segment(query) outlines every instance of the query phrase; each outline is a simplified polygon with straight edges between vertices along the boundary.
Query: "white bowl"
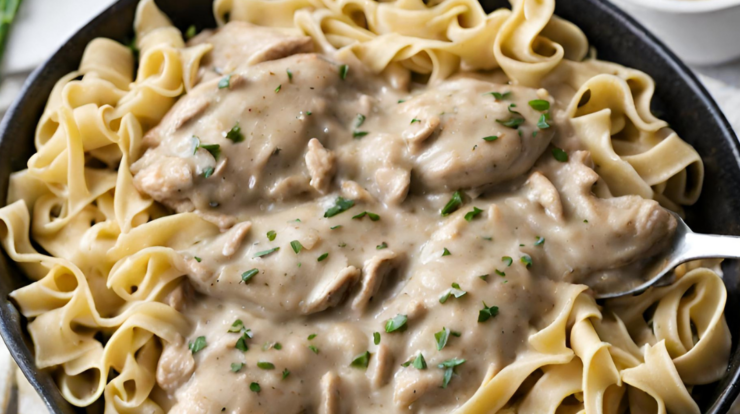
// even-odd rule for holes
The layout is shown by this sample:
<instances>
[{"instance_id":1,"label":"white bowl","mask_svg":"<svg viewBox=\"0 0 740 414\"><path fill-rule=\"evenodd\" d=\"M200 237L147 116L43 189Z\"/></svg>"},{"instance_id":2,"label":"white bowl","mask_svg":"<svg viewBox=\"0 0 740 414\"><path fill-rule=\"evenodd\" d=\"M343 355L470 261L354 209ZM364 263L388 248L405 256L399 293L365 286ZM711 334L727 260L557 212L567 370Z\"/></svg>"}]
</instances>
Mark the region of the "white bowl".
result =
<instances>
[{"instance_id":1,"label":"white bowl","mask_svg":"<svg viewBox=\"0 0 740 414\"><path fill-rule=\"evenodd\" d=\"M711 65L726 62L740 57L740 0L610 0L625 10L657 36L680 57L686 62L697 65Z\"/></svg>"}]
</instances>

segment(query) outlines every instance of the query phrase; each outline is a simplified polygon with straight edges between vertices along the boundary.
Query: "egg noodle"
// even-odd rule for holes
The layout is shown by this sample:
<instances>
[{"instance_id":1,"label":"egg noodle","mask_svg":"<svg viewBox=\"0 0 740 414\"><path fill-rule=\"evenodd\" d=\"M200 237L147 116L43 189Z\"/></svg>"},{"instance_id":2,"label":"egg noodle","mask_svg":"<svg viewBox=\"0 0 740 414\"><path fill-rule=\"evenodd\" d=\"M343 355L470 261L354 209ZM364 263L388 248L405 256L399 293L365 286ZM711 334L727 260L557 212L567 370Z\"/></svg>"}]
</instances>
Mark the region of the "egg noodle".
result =
<instances>
[{"instance_id":1,"label":"egg noodle","mask_svg":"<svg viewBox=\"0 0 740 414\"><path fill-rule=\"evenodd\" d=\"M188 43L152 0L141 0L135 17L136 55L128 46L100 37L88 44L78 70L57 81L33 137L36 149L26 169L11 175L7 205L0 210L0 236L5 251L33 282L10 295L27 320L38 368L52 371L63 397L75 406L86 407L103 398L105 413L158 413L168 411L173 403L163 403L157 372L162 348L194 339L193 322L164 299L186 279L184 251L193 251L194 242L215 239L225 230L192 209L173 214L135 186L131 165L145 153L144 134L159 124L171 108L198 88L205 58L215 47L207 41ZM582 184L604 200L654 200L674 212L697 201L703 181L703 165L698 153L649 110L655 83L646 73L594 59L584 35L575 25L554 16L554 0L512 0L512 8L486 13L476 0L447 0L426 4L420 0L373 1L367 0L216 0L213 7L219 26L241 21L312 38L314 51L350 65L351 76L363 65L370 74L413 73L413 79L431 86L443 85L460 72L503 73L512 87L547 89L563 107L552 111L552 122L578 139L562 146L571 157L566 165L557 162L545 151L549 164L569 166L572 179ZM429 393L446 393L439 412L474 413L700 413L691 393L693 386L718 381L725 373L730 351L730 334L723 314L727 293L720 277L704 262L680 267L675 284L598 305L584 284L558 282L551 305L520 331L523 340L496 362L480 360L444 370L428 351L429 370L400 367L407 357L399 355L392 369L445 380L443 391L435 381ZM270 401L293 398L292 393L256 402L270 393L263 379L259 394L247 379L239 392L253 404L228 412L289 412L270 408ZM332 402L324 395L315 400L320 412L343 412L338 406L361 412L392 412L393 403L365 406L366 402ZM550 200L541 203L554 216L587 225L573 210L560 210ZM468 299L452 297L446 309L462 309L464 299L477 315L481 302L470 297L475 289L467 288ZM409 399L396 390L396 407L435 407ZM481 329L506 317L506 308L499 303L498 317L483 305L493 319L470 328ZM316 349L306 357L327 358L328 346ZM251 361L241 373L223 372L222 382L229 375L250 375ZM408 333L383 333L384 344ZM440 241L438 249L455 256L455 249ZM284 79L273 95L287 93L288 81ZM177 405L179 412L208 412L215 404L200 411ZM295 256L286 243L278 254ZM382 358L371 344L370 361ZM382 332L384 316L371 322ZM463 226L462 211L450 219ZM349 275L356 281L368 266ZM292 374L282 382L298 381L295 368ZM306 380L302 387L318 386L317 381ZM479 141L477 147L504 143ZM534 173L527 186L544 176ZM384 380L377 389L392 388ZM588 168L592 159L598 177Z\"/></svg>"}]
</instances>

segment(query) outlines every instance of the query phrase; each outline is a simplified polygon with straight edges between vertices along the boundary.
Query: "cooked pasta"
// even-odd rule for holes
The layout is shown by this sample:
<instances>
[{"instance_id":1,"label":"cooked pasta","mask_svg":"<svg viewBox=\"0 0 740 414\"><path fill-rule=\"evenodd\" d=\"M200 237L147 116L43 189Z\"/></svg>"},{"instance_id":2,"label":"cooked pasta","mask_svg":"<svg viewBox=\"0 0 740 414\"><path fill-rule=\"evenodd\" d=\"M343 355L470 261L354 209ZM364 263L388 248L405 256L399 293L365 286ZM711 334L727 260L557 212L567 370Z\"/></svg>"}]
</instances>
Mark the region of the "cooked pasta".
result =
<instances>
[{"instance_id":1,"label":"cooked pasta","mask_svg":"<svg viewBox=\"0 0 740 414\"><path fill-rule=\"evenodd\" d=\"M78 70L57 81L39 123L28 168L11 175L7 205L0 210L0 237L6 252L33 282L10 295L27 320L38 368L52 370L63 395L70 403L84 408L103 398L106 413L316 412L597 413L699 413L692 387L721 379L730 355L730 334L723 314L727 294L714 261L680 266L675 284L599 304L592 291L639 284L641 271L652 255L666 248L677 223L670 213L698 201L704 169L698 153L649 110L655 83L646 73L595 59L581 30L554 15L554 0L513 0L512 8L486 13L475 0L394 0L215 0L214 12L220 28L185 37L150 0L141 0L134 25L137 53L113 40L100 38L89 43Z\"/></svg>"}]
</instances>

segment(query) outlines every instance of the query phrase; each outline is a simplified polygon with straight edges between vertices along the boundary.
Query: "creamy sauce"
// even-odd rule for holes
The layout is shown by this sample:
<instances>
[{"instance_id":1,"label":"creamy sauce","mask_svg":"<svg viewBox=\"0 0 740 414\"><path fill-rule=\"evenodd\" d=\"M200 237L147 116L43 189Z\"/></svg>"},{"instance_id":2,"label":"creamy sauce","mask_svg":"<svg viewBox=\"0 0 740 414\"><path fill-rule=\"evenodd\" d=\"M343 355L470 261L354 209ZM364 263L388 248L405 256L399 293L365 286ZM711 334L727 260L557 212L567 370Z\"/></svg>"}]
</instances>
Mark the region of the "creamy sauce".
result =
<instances>
[{"instance_id":1,"label":"creamy sauce","mask_svg":"<svg viewBox=\"0 0 740 414\"><path fill-rule=\"evenodd\" d=\"M604 288L638 284L640 263L665 246L675 227L675 219L654 201L632 196L612 198L601 185L588 155L572 135L561 106L573 93L561 85L539 90L504 84L501 74L459 75L434 86L419 86L402 77L372 75L357 63L306 52L303 40L290 34L265 32L263 46L236 48L228 44L243 31L260 31L252 26L228 24L220 33L200 35L197 43L215 38L213 55L200 84L178 102L162 122L146 135L147 152L132 166L136 188L178 212L193 211L218 224L224 232L181 251L188 280L169 298L194 324L190 337L166 346L158 366L158 402L178 413L406 412L448 412L468 400L486 375L514 362L530 333L556 318L551 312L560 290L575 282ZM437 365L454 358L464 359L443 389L445 370ZM543 126L542 111L528 105L533 100L547 101L551 119ZM551 141L571 151L567 162L553 158ZM439 214L459 189L462 203L448 215ZM250 330L251 339L228 331L237 318ZM386 332L386 321L405 315L405 329ZM193 355L186 344L203 335L208 345ZM368 350L370 354L367 368L350 365ZM446 328L451 332L444 348L434 336ZM341 196L347 210L331 215ZM502 124L521 117L518 129ZM422 353L427 367L412 362ZM275 369L260 369L259 362L270 362ZM260 393L249 389L258 382Z\"/></svg>"}]
</instances>

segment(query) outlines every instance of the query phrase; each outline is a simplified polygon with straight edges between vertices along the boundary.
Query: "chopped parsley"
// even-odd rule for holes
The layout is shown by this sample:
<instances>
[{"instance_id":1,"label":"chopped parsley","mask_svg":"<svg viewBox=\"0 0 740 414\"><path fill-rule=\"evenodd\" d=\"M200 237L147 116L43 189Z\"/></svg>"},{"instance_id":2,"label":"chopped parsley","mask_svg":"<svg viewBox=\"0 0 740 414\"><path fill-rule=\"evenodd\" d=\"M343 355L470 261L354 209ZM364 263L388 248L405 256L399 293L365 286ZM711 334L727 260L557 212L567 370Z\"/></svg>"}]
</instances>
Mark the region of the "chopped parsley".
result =
<instances>
[{"instance_id":1,"label":"chopped parsley","mask_svg":"<svg viewBox=\"0 0 740 414\"><path fill-rule=\"evenodd\" d=\"M240 371L244 366L246 364L242 363L231 363L231 371L235 373Z\"/></svg>"},{"instance_id":2,"label":"chopped parsley","mask_svg":"<svg viewBox=\"0 0 740 414\"><path fill-rule=\"evenodd\" d=\"M241 131L241 128L238 122L237 122L233 128L232 126L232 129L225 133L225 138L229 139L230 140L234 143L238 143L244 141L244 137Z\"/></svg>"},{"instance_id":3,"label":"chopped parsley","mask_svg":"<svg viewBox=\"0 0 740 414\"><path fill-rule=\"evenodd\" d=\"M289 80L290 81L292 82L293 78L293 74L291 70L289 68L287 70L286 68L286 72Z\"/></svg>"},{"instance_id":4,"label":"chopped parsley","mask_svg":"<svg viewBox=\"0 0 740 414\"><path fill-rule=\"evenodd\" d=\"M194 256L194 258L198 263L202 262L202 259L200 257L196 256Z\"/></svg>"},{"instance_id":5,"label":"chopped parsley","mask_svg":"<svg viewBox=\"0 0 740 414\"><path fill-rule=\"evenodd\" d=\"M244 329L243 321L239 319L237 319L231 326L228 331L230 333L238 333Z\"/></svg>"},{"instance_id":6,"label":"chopped parsley","mask_svg":"<svg viewBox=\"0 0 740 414\"><path fill-rule=\"evenodd\" d=\"M505 272L501 271L497 269L495 269L495 273L500 276L503 277L507 276L506 275Z\"/></svg>"},{"instance_id":7,"label":"chopped parsley","mask_svg":"<svg viewBox=\"0 0 740 414\"><path fill-rule=\"evenodd\" d=\"M204 169L203 174L204 178L209 178L215 171L215 169L214 168L209 166Z\"/></svg>"},{"instance_id":8,"label":"chopped parsley","mask_svg":"<svg viewBox=\"0 0 740 414\"><path fill-rule=\"evenodd\" d=\"M486 136L488 137L483 137L482 140L490 142L495 141L500 137L496 136Z\"/></svg>"},{"instance_id":9,"label":"chopped parsley","mask_svg":"<svg viewBox=\"0 0 740 414\"><path fill-rule=\"evenodd\" d=\"M279 248L281 247L274 247L274 248L267 250L261 251L254 254L254 258L266 256L271 254L281 249Z\"/></svg>"},{"instance_id":10,"label":"chopped parsley","mask_svg":"<svg viewBox=\"0 0 740 414\"><path fill-rule=\"evenodd\" d=\"M271 370L275 368L274 364L270 362L262 361L258 361L257 364L258 368L265 370Z\"/></svg>"},{"instance_id":11,"label":"chopped parsley","mask_svg":"<svg viewBox=\"0 0 740 414\"><path fill-rule=\"evenodd\" d=\"M476 207L473 207L473 210L469 212L464 216L465 220L469 222L479 215L484 211Z\"/></svg>"},{"instance_id":12,"label":"chopped parsley","mask_svg":"<svg viewBox=\"0 0 740 414\"><path fill-rule=\"evenodd\" d=\"M315 354L319 354L319 349L316 347L312 345L309 345L308 348Z\"/></svg>"},{"instance_id":13,"label":"chopped parsley","mask_svg":"<svg viewBox=\"0 0 740 414\"><path fill-rule=\"evenodd\" d=\"M360 220L366 216L368 216L372 221L376 221L380 220L380 216L374 213L369 212L367 211L363 211L363 212L352 217L352 219L360 219Z\"/></svg>"},{"instance_id":14,"label":"chopped parsley","mask_svg":"<svg viewBox=\"0 0 740 414\"><path fill-rule=\"evenodd\" d=\"M280 84L275 88L274 92L276 93L280 92L280 91L282 87L282 85Z\"/></svg>"},{"instance_id":15,"label":"chopped parsley","mask_svg":"<svg viewBox=\"0 0 740 414\"><path fill-rule=\"evenodd\" d=\"M485 322L494 317L498 315L499 309L497 306L490 306L492 307L487 306L485 302L483 302L483 309L479 310L478 322L480 323Z\"/></svg>"},{"instance_id":16,"label":"chopped parsley","mask_svg":"<svg viewBox=\"0 0 740 414\"><path fill-rule=\"evenodd\" d=\"M274 241L276 237L276 232L273 230L271 230L267 232L266 235L269 241Z\"/></svg>"},{"instance_id":17,"label":"chopped parsley","mask_svg":"<svg viewBox=\"0 0 740 414\"><path fill-rule=\"evenodd\" d=\"M406 102L404 101L406 100L401 99L400 99L396 102L399 104Z\"/></svg>"},{"instance_id":18,"label":"chopped parsley","mask_svg":"<svg viewBox=\"0 0 740 414\"><path fill-rule=\"evenodd\" d=\"M338 225L330 227L330 230L334 230L342 228L342 225Z\"/></svg>"},{"instance_id":19,"label":"chopped parsley","mask_svg":"<svg viewBox=\"0 0 740 414\"><path fill-rule=\"evenodd\" d=\"M481 280L486 281L487 281L487 277L490 275L487 274L482 275L478 276Z\"/></svg>"},{"instance_id":20,"label":"chopped parsley","mask_svg":"<svg viewBox=\"0 0 740 414\"><path fill-rule=\"evenodd\" d=\"M442 256L442 257L451 255L450 251L445 247L444 249L443 247L443 252L441 256Z\"/></svg>"},{"instance_id":21,"label":"chopped parsley","mask_svg":"<svg viewBox=\"0 0 740 414\"><path fill-rule=\"evenodd\" d=\"M365 351L365 352L360 354L355 357L354 358L351 363L350 366L356 368L366 369L368 366L370 358L371 355L369 351Z\"/></svg>"},{"instance_id":22,"label":"chopped parsley","mask_svg":"<svg viewBox=\"0 0 740 414\"><path fill-rule=\"evenodd\" d=\"M186 39L190 39L197 35L197 29L195 25L190 25L187 29L184 35Z\"/></svg>"},{"instance_id":23,"label":"chopped parsley","mask_svg":"<svg viewBox=\"0 0 740 414\"><path fill-rule=\"evenodd\" d=\"M388 246L386 242L382 242L381 244L376 246L376 250L381 250L387 248Z\"/></svg>"},{"instance_id":24,"label":"chopped parsley","mask_svg":"<svg viewBox=\"0 0 740 414\"><path fill-rule=\"evenodd\" d=\"M460 191L456 191L448 202L441 211L441 216L447 216L457 210L463 203L462 194Z\"/></svg>"},{"instance_id":25,"label":"chopped parsley","mask_svg":"<svg viewBox=\"0 0 740 414\"><path fill-rule=\"evenodd\" d=\"M283 380L287 378L290 374L290 371L286 368L285 368L282 373L282 378Z\"/></svg>"},{"instance_id":26,"label":"chopped parsley","mask_svg":"<svg viewBox=\"0 0 740 414\"><path fill-rule=\"evenodd\" d=\"M242 280L245 284L249 282L253 277L259 273L259 269L254 268L247 271L243 272L241 276Z\"/></svg>"},{"instance_id":27,"label":"chopped parsley","mask_svg":"<svg viewBox=\"0 0 740 414\"><path fill-rule=\"evenodd\" d=\"M229 88L230 86L230 82L232 75L230 74L222 78L221 79L218 84L218 88L221 89Z\"/></svg>"},{"instance_id":28,"label":"chopped parsley","mask_svg":"<svg viewBox=\"0 0 740 414\"><path fill-rule=\"evenodd\" d=\"M568 159L568 154L563 150L559 148L555 147L552 150L552 154L555 159L560 162L567 162L569 158Z\"/></svg>"},{"instance_id":29,"label":"chopped parsley","mask_svg":"<svg viewBox=\"0 0 740 414\"><path fill-rule=\"evenodd\" d=\"M386 321L385 327L385 331L388 333L394 332L406 327L408 319L407 315L399 314L393 318Z\"/></svg>"},{"instance_id":30,"label":"chopped parsley","mask_svg":"<svg viewBox=\"0 0 740 414\"><path fill-rule=\"evenodd\" d=\"M543 237L537 236L537 240L535 241L534 246L540 246L544 244L545 242L545 238Z\"/></svg>"},{"instance_id":31,"label":"chopped parsley","mask_svg":"<svg viewBox=\"0 0 740 414\"><path fill-rule=\"evenodd\" d=\"M515 129L517 128L525 122L525 119L521 117L512 117L506 120L496 119L496 122L506 127L512 128Z\"/></svg>"},{"instance_id":32,"label":"chopped parsley","mask_svg":"<svg viewBox=\"0 0 740 414\"><path fill-rule=\"evenodd\" d=\"M413 118L410 123L411 124L418 123L422 122L419 119L415 118Z\"/></svg>"},{"instance_id":33,"label":"chopped parsley","mask_svg":"<svg viewBox=\"0 0 740 414\"><path fill-rule=\"evenodd\" d=\"M339 67L339 75L342 80L345 80L348 74L349 68L350 67L346 64L344 64Z\"/></svg>"},{"instance_id":34,"label":"chopped parsley","mask_svg":"<svg viewBox=\"0 0 740 414\"><path fill-rule=\"evenodd\" d=\"M550 117L548 113L543 113L540 117L538 121L537 126L539 129L545 129L550 128L550 123L549 125L547 121L551 118Z\"/></svg>"},{"instance_id":35,"label":"chopped parsley","mask_svg":"<svg viewBox=\"0 0 740 414\"><path fill-rule=\"evenodd\" d=\"M353 207L356 203L352 200L347 200L340 196L335 200L335 205L326 210L323 217L328 218L333 217Z\"/></svg>"},{"instance_id":36,"label":"chopped parsley","mask_svg":"<svg viewBox=\"0 0 740 414\"><path fill-rule=\"evenodd\" d=\"M311 334L306 338L309 340L309 341L314 339L315 337L316 339L317 334L313 333Z\"/></svg>"},{"instance_id":37,"label":"chopped parsley","mask_svg":"<svg viewBox=\"0 0 740 414\"><path fill-rule=\"evenodd\" d=\"M452 283L452 287L449 289L439 298L439 302L443 304L452 296L459 298L466 295L467 292L462 290L461 289L458 283Z\"/></svg>"},{"instance_id":38,"label":"chopped parsley","mask_svg":"<svg viewBox=\"0 0 740 414\"><path fill-rule=\"evenodd\" d=\"M448 360L444 361L438 365L438 368L445 369L443 380L442 388L446 388L451 380L453 374L456 367L466 362L466 359L460 359L455 358Z\"/></svg>"},{"instance_id":39,"label":"chopped parsley","mask_svg":"<svg viewBox=\"0 0 740 414\"><path fill-rule=\"evenodd\" d=\"M324 261L329 255L329 253L328 252L319 256L317 259L318 262Z\"/></svg>"},{"instance_id":40,"label":"chopped parsley","mask_svg":"<svg viewBox=\"0 0 740 414\"><path fill-rule=\"evenodd\" d=\"M252 382L249 387L252 392L259 393L261 390L260 384L256 382Z\"/></svg>"},{"instance_id":41,"label":"chopped parsley","mask_svg":"<svg viewBox=\"0 0 740 414\"><path fill-rule=\"evenodd\" d=\"M195 144L193 152L194 156L197 152L197 150L202 148L206 150L217 160L220 154L220 144L202 144L198 136L192 135L192 139Z\"/></svg>"},{"instance_id":42,"label":"chopped parsley","mask_svg":"<svg viewBox=\"0 0 740 414\"><path fill-rule=\"evenodd\" d=\"M447 327L442 327L444 328L440 331L434 334L435 339L438 351L441 351L446 345L448 341L450 335L450 331Z\"/></svg>"},{"instance_id":43,"label":"chopped parsley","mask_svg":"<svg viewBox=\"0 0 740 414\"><path fill-rule=\"evenodd\" d=\"M369 134L369 132L365 131L353 131L353 138L361 138Z\"/></svg>"},{"instance_id":44,"label":"chopped parsley","mask_svg":"<svg viewBox=\"0 0 740 414\"><path fill-rule=\"evenodd\" d=\"M506 263L507 267L509 267L512 265L513 261L513 259L512 258L508 256L504 256L503 258L502 256L502 262Z\"/></svg>"},{"instance_id":45,"label":"chopped parsley","mask_svg":"<svg viewBox=\"0 0 740 414\"><path fill-rule=\"evenodd\" d=\"M414 368L421 370L423 370L427 369L427 364L424 358L422 353L419 353L417 357L414 360L412 364Z\"/></svg>"},{"instance_id":46,"label":"chopped parsley","mask_svg":"<svg viewBox=\"0 0 740 414\"><path fill-rule=\"evenodd\" d=\"M546 111L550 109L550 105L549 101L540 99L535 99L537 100L532 100L528 102L529 106L535 110L541 112L542 112Z\"/></svg>"},{"instance_id":47,"label":"chopped parsley","mask_svg":"<svg viewBox=\"0 0 740 414\"><path fill-rule=\"evenodd\" d=\"M243 352L247 352L249 349L247 342L248 337L244 333L237 341L235 345L235 348Z\"/></svg>"},{"instance_id":48,"label":"chopped parsley","mask_svg":"<svg viewBox=\"0 0 740 414\"><path fill-rule=\"evenodd\" d=\"M290 242L290 244L293 250L296 254L300 253L300 252L303 248L302 244L297 240L294 240Z\"/></svg>"},{"instance_id":49,"label":"chopped parsley","mask_svg":"<svg viewBox=\"0 0 740 414\"><path fill-rule=\"evenodd\" d=\"M188 345L188 349L194 354L200 351L206 347L207 347L207 343L206 338L205 336L200 336L196 338L194 342L190 342Z\"/></svg>"},{"instance_id":50,"label":"chopped parsley","mask_svg":"<svg viewBox=\"0 0 740 414\"><path fill-rule=\"evenodd\" d=\"M508 91L503 93L495 92L491 92L485 93L491 95L497 100L502 100L506 99L510 96L512 92L510 91Z\"/></svg>"},{"instance_id":51,"label":"chopped parsley","mask_svg":"<svg viewBox=\"0 0 740 414\"><path fill-rule=\"evenodd\" d=\"M377 345L379 345L381 341L381 336L379 332L374 332L373 335L374 344Z\"/></svg>"},{"instance_id":52,"label":"chopped parsley","mask_svg":"<svg viewBox=\"0 0 740 414\"><path fill-rule=\"evenodd\" d=\"M525 264L526 268L527 268L531 267L532 263L532 260L530 256L528 255L523 255L520 259L521 263Z\"/></svg>"},{"instance_id":53,"label":"chopped parsley","mask_svg":"<svg viewBox=\"0 0 740 414\"><path fill-rule=\"evenodd\" d=\"M363 114L359 114L359 112L356 117L353 125L355 129L360 127L364 122L366 119L366 118Z\"/></svg>"}]
</instances>

